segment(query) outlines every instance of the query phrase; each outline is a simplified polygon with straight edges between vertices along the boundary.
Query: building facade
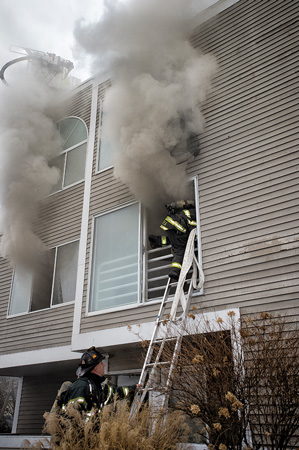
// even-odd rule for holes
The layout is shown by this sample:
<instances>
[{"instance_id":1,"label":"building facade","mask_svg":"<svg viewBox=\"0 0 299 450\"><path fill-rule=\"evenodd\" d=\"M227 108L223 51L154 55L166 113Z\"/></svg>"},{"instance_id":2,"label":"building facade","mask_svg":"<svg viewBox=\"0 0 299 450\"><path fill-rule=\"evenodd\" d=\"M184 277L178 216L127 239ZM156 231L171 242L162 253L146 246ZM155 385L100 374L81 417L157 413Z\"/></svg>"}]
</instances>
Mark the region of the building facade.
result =
<instances>
[{"instance_id":1,"label":"building facade","mask_svg":"<svg viewBox=\"0 0 299 450\"><path fill-rule=\"evenodd\" d=\"M40 436L44 422L43 414L50 409L60 384L67 379L73 380L81 352L93 344L107 355L106 361L108 374L119 384L135 383L142 366L142 350L139 338L150 339L167 276L167 268L171 256L169 248L158 263L153 262L157 254L148 248L144 208L125 185L115 178L109 160L109 152L101 143L101 125L103 117L103 100L111 82L102 74L84 83L68 94L60 121L62 134L66 137L63 155L64 175L60 185L41 207L36 230L52 253L49 264L49 288L43 299L35 296L33 287L21 288L22 275L15 273L6 260L0 259L0 376L20 377L12 435L0 438L0 448L18 448L25 435ZM298 65L298 2L291 0L261 1L247 0L231 1L221 0L212 7L194 19L190 39L194 47L215 54L220 68L204 110L206 128L200 139L200 153L187 167L196 198L201 261L205 276L204 290L194 294L193 303L199 305L204 313L217 312L218 316L234 308L241 316L264 311L283 314L291 325L298 320L298 202L298 82L296 72Z\"/></svg>"}]
</instances>

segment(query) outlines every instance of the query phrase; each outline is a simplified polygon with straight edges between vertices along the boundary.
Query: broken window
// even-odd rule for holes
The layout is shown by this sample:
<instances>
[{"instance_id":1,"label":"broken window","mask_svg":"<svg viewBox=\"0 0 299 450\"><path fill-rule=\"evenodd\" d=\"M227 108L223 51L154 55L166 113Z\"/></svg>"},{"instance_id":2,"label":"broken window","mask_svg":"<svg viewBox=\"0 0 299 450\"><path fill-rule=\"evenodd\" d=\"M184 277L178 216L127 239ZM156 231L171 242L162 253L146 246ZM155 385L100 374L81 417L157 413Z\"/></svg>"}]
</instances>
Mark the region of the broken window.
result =
<instances>
[{"instance_id":1,"label":"broken window","mask_svg":"<svg viewBox=\"0 0 299 450\"><path fill-rule=\"evenodd\" d=\"M8 316L35 311L48 308L51 306L67 303L75 300L75 294L77 271L79 242L75 241L52 249L45 253L42 263L38 265L38 269L33 272L25 268L19 267L15 269L12 286Z\"/></svg>"},{"instance_id":2,"label":"broken window","mask_svg":"<svg viewBox=\"0 0 299 450\"><path fill-rule=\"evenodd\" d=\"M69 117L58 122L57 126L63 142L61 154L53 160L52 159L51 165L59 168L60 172L60 179L53 189L52 193L73 185L83 180L85 175L85 164L87 144L87 129L85 124L81 119L74 117Z\"/></svg>"},{"instance_id":3,"label":"broken window","mask_svg":"<svg viewBox=\"0 0 299 450\"><path fill-rule=\"evenodd\" d=\"M137 202L128 206L107 213L95 218L94 227L92 265L89 312L97 311L129 304L136 303L139 298L139 285L140 237L140 206Z\"/></svg>"}]
</instances>

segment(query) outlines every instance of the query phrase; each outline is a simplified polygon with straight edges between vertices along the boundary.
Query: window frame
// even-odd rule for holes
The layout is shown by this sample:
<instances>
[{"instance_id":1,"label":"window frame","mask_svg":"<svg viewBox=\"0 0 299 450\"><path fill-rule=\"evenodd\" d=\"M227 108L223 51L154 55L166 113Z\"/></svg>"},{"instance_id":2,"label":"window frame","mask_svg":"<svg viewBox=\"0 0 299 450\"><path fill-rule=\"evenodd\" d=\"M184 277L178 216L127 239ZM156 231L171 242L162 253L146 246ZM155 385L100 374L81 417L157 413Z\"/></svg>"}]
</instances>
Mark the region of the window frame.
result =
<instances>
[{"instance_id":1,"label":"window frame","mask_svg":"<svg viewBox=\"0 0 299 450\"><path fill-rule=\"evenodd\" d=\"M108 170L113 169L114 166L112 165L106 167L101 169L99 167L100 161L101 143L103 124L104 103L105 99L102 95L99 100L99 119L98 136L97 143L96 164L96 168L95 173L99 174Z\"/></svg>"},{"instance_id":2,"label":"window frame","mask_svg":"<svg viewBox=\"0 0 299 450\"><path fill-rule=\"evenodd\" d=\"M90 259L88 275L88 282L85 311L85 317L93 316L108 313L133 309L142 305L156 304L161 302L161 296L148 300L147 296L148 284L147 274L148 270L148 260L146 247L147 237L147 223L145 209L141 203L137 201L130 201L106 210L94 215L92 219L91 232L91 242ZM93 254L95 234L95 220L101 216L121 209L136 203L139 203L139 222L138 226L139 230L138 236L138 252L139 258L138 265L139 269L138 276L138 302L129 304L117 306L95 311L89 311L92 277L92 270ZM198 249L197 251L199 264L202 266L202 247L200 225L200 211L199 204L198 181L197 175L189 177L189 181L193 183L194 191L195 206L197 217L197 227ZM202 288L198 291L193 291L193 298L204 294L204 289ZM172 301L173 296L169 296L169 301Z\"/></svg>"},{"instance_id":3,"label":"window frame","mask_svg":"<svg viewBox=\"0 0 299 450\"><path fill-rule=\"evenodd\" d=\"M94 215L92 219L91 236L90 264L89 265L88 282L85 317L87 317L118 311L123 311L123 310L136 308L141 303L142 281L142 239L141 235L142 231L142 204L138 201L130 201L117 206L113 208L107 209L99 213ZM137 302L116 306L109 308L93 311L89 310L90 305L92 284L93 258L94 254L95 232L95 225L96 219L107 214L119 211L134 204L138 205L138 263L138 279L137 284L138 282Z\"/></svg>"},{"instance_id":4,"label":"window frame","mask_svg":"<svg viewBox=\"0 0 299 450\"><path fill-rule=\"evenodd\" d=\"M73 243L78 241L78 253L79 249L80 239L75 239L62 244L60 244L50 248L49 250L55 250L53 270L52 276L51 291L51 296L48 307L39 309L32 311L30 309L32 304L32 300L33 284L34 278L31 273L29 274L31 277L31 281L30 298L28 304L27 311L22 312L13 314L10 314L10 308L12 303L12 299L13 287L16 270L16 268L14 269L11 282L10 292L7 313L7 318L17 317L23 315L33 314L52 309L75 303L75 295L74 300L57 304L53 304L54 287L56 272L57 266L56 268L58 249L62 247ZM78 262L77 264L77 270L78 268Z\"/></svg>"},{"instance_id":5,"label":"window frame","mask_svg":"<svg viewBox=\"0 0 299 450\"><path fill-rule=\"evenodd\" d=\"M85 139L70 147L66 149L62 149L60 153L54 159L58 158L63 155L64 160L62 165L63 167L63 171L61 179L61 188L56 190L49 195L53 195L59 192L61 192L80 183L84 182L85 178L86 162L87 149L88 139L88 128L84 120L79 117L75 116L68 116L63 118L56 122L56 127L61 122L67 119L75 119L81 122L85 126L86 132L86 139ZM82 179L75 182L66 186L64 186L66 172L67 160L68 153L75 149L79 147L84 144L86 144L85 157L85 161L84 176Z\"/></svg>"},{"instance_id":6,"label":"window frame","mask_svg":"<svg viewBox=\"0 0 299 450\"><path fill-rule=\"evenodd\" d=\"M202 268L202 241L201 236L200 213L199 200L198 181L198 177L199 176L195 175L189 178L189 182L193 183L195 207L197 224L197 244L198 242L197 255L199 264ZM151 303L160 303L162 296L158 296L151 299L148 298L148 283L149 281L148 276L149 262L148 253L154 254L154 250L145 250L144 255L143 254L144 259L143 284L143 290L142 294L143 298L142 303L148 304ZM143 242L146 246L148 232L147 231L147 221L144 215L144 240ZM204 289L203 287L199 290L194 290L192 296L196 297L204 294ZM173 297L172 293L169 297L169 301L172 301ZM166 282L165 285L163 289L166 287ZM167 214L165 211L165 217Z\"/></svg>"}]
</instances>

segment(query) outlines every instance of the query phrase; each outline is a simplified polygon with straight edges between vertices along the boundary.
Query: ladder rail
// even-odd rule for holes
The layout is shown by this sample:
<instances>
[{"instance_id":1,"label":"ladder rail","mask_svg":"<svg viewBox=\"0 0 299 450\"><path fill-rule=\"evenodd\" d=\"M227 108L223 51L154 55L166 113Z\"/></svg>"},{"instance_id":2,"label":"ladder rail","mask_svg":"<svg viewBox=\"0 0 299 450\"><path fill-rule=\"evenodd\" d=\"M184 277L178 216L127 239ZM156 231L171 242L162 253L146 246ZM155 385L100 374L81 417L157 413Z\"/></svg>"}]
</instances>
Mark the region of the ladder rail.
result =
<instances>
[{"instance_id":1,"label":"ladder rail","mask_svg":"<svg viewBox=\"0 0 299 450\"><path fill-rule=\"evenodd\" d=\"M175 294L167 324L167 328L164 336L157 339L159 328L164 321L162 318L171 287L171 280L169 277L167 283L158 314L150 343L148 347L141 374L139 380L139 389L136 394L133 402L131 408L130 418L134 417L138 412L149 390L154 390L153 381L157 375L157 370L159 365L169 365L165 386L159 390L164 393L161 406L163 408L167 407L172 379L172 375L177 363L181 348L183 337L183 329L187 320L194 289L201 289L204 282L204 274L195 255L195 245L196 229L191 231L186 247L179 279L177 283ZM170 361L161 362L160 359L166 342L171 339L175 341L173 353ZM191 281L187 293L187 297L185 297L184 288L187 276L192 266L193 270ZM160 345L153 364L151 361L153 355L155 343ZM179 303L181 303L183 310L181 315L177 318L177 311ZM171 325L176 325L175 329L177 334L176 336L171 336ZM199 283L197 279L199 274Z\"/></svg>"},{"instance_id":2,"label":"ladder rail","mask_svg":"<svg viewBox=\"0 0 299 450\"><path fill-rule=\"evenodd\" d=\"M150 343L148 347L147 353L145 358L145 362L139 379L139 383L137 383L143 387L143 380L146 368L147 363L151 358L153 351L153 342L155 339L158 330L160 318L161 318L163 311L165 307L166 299L167 301L169 291L170 279L168 279L168 280L164 294L160 307L156 320L154 329L152 337Z\"/></svg>"}]
</instances>

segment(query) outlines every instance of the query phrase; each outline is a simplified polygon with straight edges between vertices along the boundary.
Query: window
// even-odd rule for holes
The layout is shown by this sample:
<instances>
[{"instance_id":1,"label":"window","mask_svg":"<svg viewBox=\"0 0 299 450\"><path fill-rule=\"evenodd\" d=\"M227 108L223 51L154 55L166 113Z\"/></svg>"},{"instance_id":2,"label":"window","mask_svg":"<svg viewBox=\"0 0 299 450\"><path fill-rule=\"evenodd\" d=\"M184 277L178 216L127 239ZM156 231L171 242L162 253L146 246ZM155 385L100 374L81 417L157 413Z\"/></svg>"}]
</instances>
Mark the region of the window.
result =
<instances>
[{"instance_id":1,"label":"window","mask_svg":"<svg viewBox=\"0 0 299 450\"><path fill-rule=\"evenodd\" d=\"M98 165L98 171L100 171L112 167L114 164L115 149L111 145L107 136L107 127L105 127L105 118L106 114L105 109L105 103L103 99L101 99L100 104L100 132L99 136Z\"/></svg>"},{"instance_id":2,"label":"window","mask_svg":"<svg viewBox=\"0 0 299 450\"><path fill-rule=\"evenodd\" d=\"M170 246L154 249L149 248L148 234L163 234L159 227L167 213L159 218L153 216L145 218L145 213L137 203L101 215L94 219L93 242L92 252L88 312L95 312L140 302L145 302L159 299L163 296L168 279L168 275L173 257ZM197 187L197 180L193 179L190 183L190 194L189 199L195 199L197 213L198 235L199 236L199 221ZM201 265L201 246L200 237L197 241L197 257ZM192 271L189 272L184 288L188 289L191 278ZM177 283L171 283L170 295L174 294ZM143 240L141 236L141 225L143 229ZM200 294L201 290L196 292Z\"/></svg>"},{"instance_id":3,"label":"window","mask_svg":"<svg viewBox=\"0 0 299 450\"><path fill-rule=\"evenodd\" d=\"M161 247L163 248L151 249L148 241L143 244L147 247L146 258L144 263L147 268L144 273L146 277L144 284L147 288L144 293L144 300L148 301L157 299L163 296L168 279L168 275L173 257L171 250L171 246ZM197 234L198 236L196 250L199 263L201 265L201 251L199 207L197 178L195 176L190 182L189 195L187 199L194 200L196 210L197 222ZM165 216L161 216L158 221L155 217L155 222L151 220L151 216L147 218L147 234L161 235L165 234L159 227L167 213L165 208ZM172 283L170 291L170 295L174 295L176 283ZM192 278L190 272L187 277L186 290L188 287L188 279Z\"/></svg>"},{"instance_id":4,"label":"window","mask_svg":"<svg viewBox=\"0 0 299 450\"><path fill-rule=\"evenodd\" d=\"M97 311L138 302L139 296L139 271L140 249L140 205L137 203L112 211L95 218L94 227L92 265L90 289L90 300L89 311Z\"/></svg>"},{"instance_id":5,"label":"window","mask_svg":"<svg viewBox=\"0 0 299 450\"><path fill-rule=\"evenodd\" d=\"M58 129L62 138L63 145L61 154L53 160L52 159L51 165L58 167L60 170L60 178L57 184L53 189L53 193L84 180L85 170L85 165L87 142L87 127L81 119L73 117L62 119L57 125Z\"/></svg>"},{"instance_id":6,"label":"window","mask_svg":"<svg viewBox=\"0 0 299 450\"><path fill-rule=\"evenodd\" d=\"M79 241L74 242L52 249L45 253L43 263L38 265L38 270L33 272L19 267L15 269L11 293L9 311L8 315L12 315L36 311L53 306L70 302L75 300L76 279L77 273L78 255Z\"/></svg>"}]
</instances>

